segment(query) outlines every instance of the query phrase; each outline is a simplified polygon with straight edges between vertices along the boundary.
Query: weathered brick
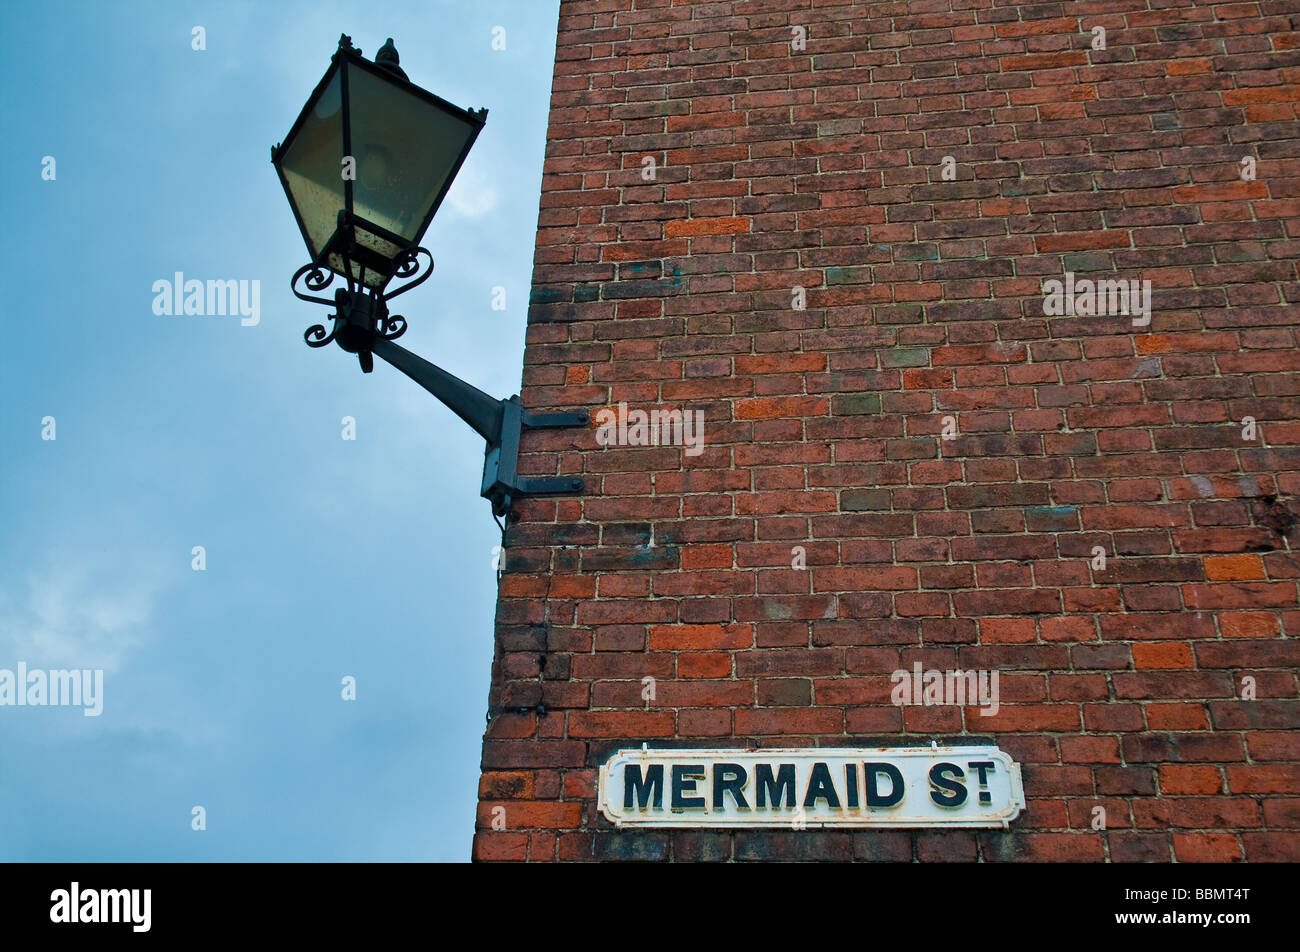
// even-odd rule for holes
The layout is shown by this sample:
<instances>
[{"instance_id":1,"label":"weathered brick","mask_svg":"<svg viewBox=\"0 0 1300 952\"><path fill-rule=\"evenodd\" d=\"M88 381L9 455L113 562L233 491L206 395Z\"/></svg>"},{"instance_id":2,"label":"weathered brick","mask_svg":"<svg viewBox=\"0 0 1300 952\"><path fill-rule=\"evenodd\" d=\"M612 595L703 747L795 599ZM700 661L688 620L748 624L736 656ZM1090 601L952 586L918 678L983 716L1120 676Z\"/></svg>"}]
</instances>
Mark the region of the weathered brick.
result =
<instances>
[{"instance_id":1,"label":"weathered brick","mask_svg":"<svg viewBox=\"0 0 1300 952\"><path fill-rule=\"evenodd\" d=\"M1300 854L1295 634L1300 633L1300 363L1295 310L1300 301L1300 164L1296 163L1294 31L1277 5L1201 0L1113 17L1107 51L1092 51L1077 19L1038 3L956 4L941 14L887 4L820 2L805 55L791 56L783 5L735 0L573 0L560 18L521 398L529 409L674 409L704 413L701 453L676 445L599 446L595 428L525 432L520 473L583 476L584 494L517 501L501 589L479 808L502 805L535 826L477 833L475 859L683 861L1296 861ZM1029 809L1008 831L615 831L594 807L596 768L620 745L850 745L866 739L918 741L983 732L1023 763ZM890 673L917 660L930 667L998 670L1000 711L890 704ZM1151 282L1150 323L1111 313L1048 313L1044 283L1074 279ZM1112 820L1105 832L1087 828L1099 800ZM1254 181L1239 177L1245 154L1258 162ZM656 181L640 177L645 155L657 159Z\"/></svg>"}]
</instances>

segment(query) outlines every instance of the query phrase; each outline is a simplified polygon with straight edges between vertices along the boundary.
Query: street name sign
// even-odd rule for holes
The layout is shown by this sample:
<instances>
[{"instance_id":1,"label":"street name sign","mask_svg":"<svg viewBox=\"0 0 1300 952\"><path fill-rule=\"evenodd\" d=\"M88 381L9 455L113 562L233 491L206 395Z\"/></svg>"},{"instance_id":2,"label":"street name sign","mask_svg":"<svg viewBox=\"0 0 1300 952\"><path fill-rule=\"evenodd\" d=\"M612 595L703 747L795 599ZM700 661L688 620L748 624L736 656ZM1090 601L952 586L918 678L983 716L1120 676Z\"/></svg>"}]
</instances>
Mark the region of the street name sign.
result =
<instances>
[{"instance_id":1,"label":"street name sign","mask_svg":"<svg viewBox=\"0 0 1300 952\"><path fill-rule=\"evenodd\" d=\"M730 827L885 827L889 828L958 827L1006 828L1025 806L1020 766L993 745L912 747L763 749L620 749L600 768L598 808L616 826L721 828Z\"/></svg>"}]
</instances>

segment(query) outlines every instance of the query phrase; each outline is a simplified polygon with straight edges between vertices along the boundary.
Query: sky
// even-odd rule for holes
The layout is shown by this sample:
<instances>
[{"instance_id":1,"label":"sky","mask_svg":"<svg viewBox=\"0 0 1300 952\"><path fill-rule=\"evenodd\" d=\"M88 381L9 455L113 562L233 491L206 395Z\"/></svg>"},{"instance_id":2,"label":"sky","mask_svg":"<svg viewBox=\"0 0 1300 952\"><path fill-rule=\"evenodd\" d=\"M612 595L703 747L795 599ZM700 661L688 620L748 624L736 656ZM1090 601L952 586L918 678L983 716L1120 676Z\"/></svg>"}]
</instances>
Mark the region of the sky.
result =
<instances>
[{"instance_id":1,"label":"sky","mask_svg":"<svg viewBox=\"0 0 1300 952\"><path fill-rule=\"evenodd\" d=\"M9 300L0 364L0 668L103 670L102 713L87 717L84 706L0 706L0 861L468 861L493 648L498 529L479 491L483 441L439 402L380 360L369 376L340 348L309 349L302 334L328 311L292 297L288 279L309 257L270 161L346 32L369 59L391 35L411 81L464 108L488 107L488 121L424 240L436 263L431 279L393 304L410 322L402 345L499 398L518 393L559 0L427 0L366 5L337 2L49 2L0 4L7 131L0 157L10 229L2 264ZM154 282L197 279L259 282L259 317L155 314ZM494 287L505 287L505 310L492 309ZM345 700L344 678L355 678L355 700Z\"/></svg>"}]
</instances>

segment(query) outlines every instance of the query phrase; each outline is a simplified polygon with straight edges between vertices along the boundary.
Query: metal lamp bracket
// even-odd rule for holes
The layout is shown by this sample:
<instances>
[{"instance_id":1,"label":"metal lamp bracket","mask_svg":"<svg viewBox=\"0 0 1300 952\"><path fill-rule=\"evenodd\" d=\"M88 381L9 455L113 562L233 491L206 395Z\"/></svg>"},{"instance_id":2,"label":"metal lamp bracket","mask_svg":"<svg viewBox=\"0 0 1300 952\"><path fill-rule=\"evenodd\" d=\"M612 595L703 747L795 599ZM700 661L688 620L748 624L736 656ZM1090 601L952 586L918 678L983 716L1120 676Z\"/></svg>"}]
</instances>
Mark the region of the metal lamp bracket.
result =
<instances>
[{"instance_id":1,"label":"metal lamp bracket","mask_svg":"<svg viewBox=\"0 0 1300 952\"><path fill-rule=\"evenodd\" d=\"M494 513L499 516L508 512L513 497L582 493L584 481L577 477L526 477L518 475L517 466L520 439L525 429L573 428L587 426L590 418L586 411L549 413L536 413L523 409L518 395L500 402L502 413L499 435L496 441L489 439L485 459L481 495L492 501Z\"/></svg>"},{"instance_id":2,"label":"metal lamp bracket","mask_svg":"<svg viewBox=\"0 0 1300 952\"><path fill-rule=\"evenodd\" d=\"M490 500L494 515L506 516L514 500L520 497L582 493L586 485L579 477L523 477L517 472L521 437L525 430L584 427L591 421L587 411L537 413L524 409L517 395L504 400L494 398L395 343L408 327L404 317L389 314L386 301L424 281L432 269L432 260L425 248L414 248L399 258L396 276L410 281L390 293L365 289L349 276L348 288L336 290L334 300L300 292L296 286L300 278L308 291L323 292L332 284L334 274L318 262L301 267L290 282L293 291L300 299L334 307L331 330L316 324L303 335L309 346L322 347L333 341L346 351L357 355L363 372L373 371L373 355L382 358L440 400L486 440L481 496ZM420 254L430 258L428 270L421 274Z\"/></svg>"}]
</instances>

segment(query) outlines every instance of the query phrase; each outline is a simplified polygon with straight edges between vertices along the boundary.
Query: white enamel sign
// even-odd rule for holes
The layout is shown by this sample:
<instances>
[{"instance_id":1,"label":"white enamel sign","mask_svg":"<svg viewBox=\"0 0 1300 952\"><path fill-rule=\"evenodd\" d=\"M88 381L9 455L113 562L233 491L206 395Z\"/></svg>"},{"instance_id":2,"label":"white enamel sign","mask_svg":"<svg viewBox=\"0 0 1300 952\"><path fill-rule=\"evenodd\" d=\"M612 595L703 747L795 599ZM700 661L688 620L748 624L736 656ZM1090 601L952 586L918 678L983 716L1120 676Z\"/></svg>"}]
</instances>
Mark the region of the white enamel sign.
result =
<instances>
[{"instance_id":1,"label":"white enamel sign","mask_svg":"<svg viewBox=\"0 0 1300 952\"><path fill-rule=\"evenodd\" d=\"M708 827L1006 827L1025 807L1019 764L994 746L819 748L747 750L735 749L618 750L599 770L599 809L616 826Z\"/></svg>"}]
</instances>

